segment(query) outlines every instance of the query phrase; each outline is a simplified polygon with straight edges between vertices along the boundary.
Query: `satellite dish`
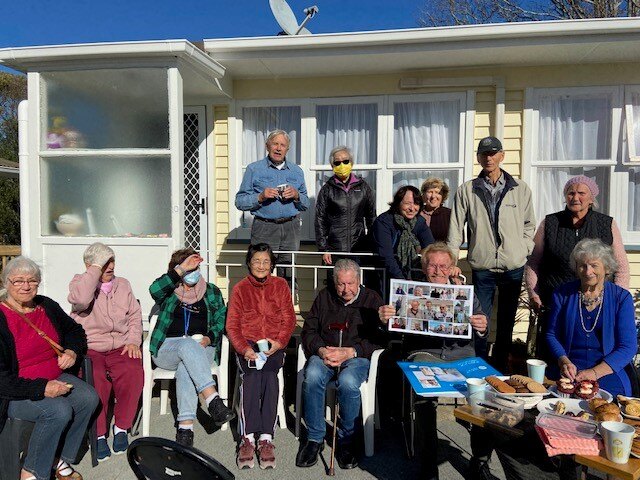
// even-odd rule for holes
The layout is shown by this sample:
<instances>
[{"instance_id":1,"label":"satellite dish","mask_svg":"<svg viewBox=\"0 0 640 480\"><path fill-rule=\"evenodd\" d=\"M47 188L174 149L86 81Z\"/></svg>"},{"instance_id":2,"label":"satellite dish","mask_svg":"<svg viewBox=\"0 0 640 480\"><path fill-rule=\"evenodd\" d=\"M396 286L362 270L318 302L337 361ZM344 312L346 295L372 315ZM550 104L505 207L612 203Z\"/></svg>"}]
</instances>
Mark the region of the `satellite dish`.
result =
<instances>
[{"instance_id":1,"label":"satellite dish","mask_svg":"<svg viewBox=\"0 0 640 480\"><path fill-rule=\"evenodd\" d=\"M307 29L305 27L306 23L319 11L317 5L303 9L306 16L305 20L299 26L293 11L286 1L287 0L269 0L270 7L275 18L279 25L283 30L284 34L289 35L309 35L312 33Z\"/></svg>"}]
</instances>

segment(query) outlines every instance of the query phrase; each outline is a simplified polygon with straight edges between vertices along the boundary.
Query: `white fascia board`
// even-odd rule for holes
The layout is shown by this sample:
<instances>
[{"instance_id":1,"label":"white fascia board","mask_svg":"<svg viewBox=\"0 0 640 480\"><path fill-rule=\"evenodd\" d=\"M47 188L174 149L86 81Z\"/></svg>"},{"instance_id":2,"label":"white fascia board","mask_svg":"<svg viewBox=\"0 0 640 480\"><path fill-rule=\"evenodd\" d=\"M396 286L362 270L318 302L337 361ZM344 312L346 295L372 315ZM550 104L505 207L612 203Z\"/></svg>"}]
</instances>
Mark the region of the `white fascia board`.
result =
<instances>
[{"instance_id":1,"label":"white fascia board","mask_svg":"<svg viewBox=\"0 0 640 480\"><path fill-rule=\"evenodd\" d=\"M25 71L45 64L83 60L115 60L129 57L146 58L178 57L198 71L205 72L214 78L222 78L226 72L224 67L190 42L186 40L163 40L156 41L96 43L10 48L0 49L0 63L21 71Z\"/></svg>"},{"instance_id":2,"label":"white fascia board","mask_svg":"<svg viewBox=\"0 0 640 480\"><path fill-rule=\"evenodd\" d=\"M415 43L472 42L490 41L556 37L600 37L602 41L612 41L611 36L627 34L632 34L640 39L640 18L608 18L607 19L571 20L472 25L381 31L319 34L300 36L278 36L241 38L204 39L204 50L219 59L234 58L233 54L241 55L270 49L277 50L332 48L350 48L384 46L401 44L410 45Z\"/></svg>"}]
</instances>

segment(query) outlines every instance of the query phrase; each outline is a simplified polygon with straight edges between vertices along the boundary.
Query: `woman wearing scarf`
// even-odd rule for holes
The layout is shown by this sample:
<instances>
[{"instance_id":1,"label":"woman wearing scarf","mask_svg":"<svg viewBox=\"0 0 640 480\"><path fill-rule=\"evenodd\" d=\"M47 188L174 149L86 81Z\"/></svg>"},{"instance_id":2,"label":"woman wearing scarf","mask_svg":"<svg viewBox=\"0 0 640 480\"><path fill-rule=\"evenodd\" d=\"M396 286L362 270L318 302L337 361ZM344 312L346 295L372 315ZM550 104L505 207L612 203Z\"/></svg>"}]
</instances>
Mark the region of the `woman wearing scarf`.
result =
<instances>
[{"instance_id":1,"label":"woman wearing scarf","mask_svg":"<svg viewBox=\"0 0 640 480\"><path fill-rule=\"evenodd\" d=\"M91 245L85 250L83 258L86 269L84 273L75 275L70 284L68 300L72 306L71 317L85 329L88 342L88 357L92 360L95 389L100 399L99 413L97 419L97 455L99 461L107 460L112 453L105 437L109 431L106 416L112 391L115 399L112 443L113 453L117 455L125 453L128 447L127 430L132 428L143 386L143 369L141 360L142 322L140 306L128 280L114 275L115 255L111 248L98 242Z\"/></svg>"},{"instance_id":2,"label":"woman wearing scarf","mask_svg":"<svg viewBox=\"0 0 640 480\"><path fill-rule=\"evenodd\" d=\"M434 242L433 236L423 217L419 214L423 207L423 200L419 190L415 187L408 185L400 188L395 194L389 210L377 217L373 224L372 231L377 253L383 260L389 278L416 280L424 279L420 265L420 257L419 252L425 247Z\"/></svg>"},{"instance_id":3,"label":"woman wearing scarf","mask_svg":"<svg viewBox=\"0 0 640 480\"><path fill-rule=\"evenodd\" d=\"M151 335L150 350L154 363L161 368L176 371L176 387L178 412L176 441L182 445L193 446L193 427L199 395L206 401L207 409L215 424L220 426L234 418L235 414L225 406L215 387L215 382L211 374L211 365L214 360L218 361L220 340L225 324L226 309L220 290L214 285L205 281L198 268L203 259L192 247L174 252L169 263L168 272L154 281L150 287L150 292L159 307L158 320Z\"/></svg>"}]
</instances>

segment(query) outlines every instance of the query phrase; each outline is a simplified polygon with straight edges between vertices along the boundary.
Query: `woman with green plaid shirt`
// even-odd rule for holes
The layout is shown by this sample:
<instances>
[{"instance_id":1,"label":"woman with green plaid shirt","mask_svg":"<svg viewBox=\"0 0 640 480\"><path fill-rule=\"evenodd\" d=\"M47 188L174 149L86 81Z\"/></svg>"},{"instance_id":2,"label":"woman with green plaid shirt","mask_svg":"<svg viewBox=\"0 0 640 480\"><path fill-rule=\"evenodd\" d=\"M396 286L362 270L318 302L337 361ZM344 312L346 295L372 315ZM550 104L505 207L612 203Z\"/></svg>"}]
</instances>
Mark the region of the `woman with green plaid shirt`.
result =
<instances>
[{"instance_id":1,"label":"woman with green plaid shirt","mask_svg":"<svg viewBox=\"0 0 640 480\"><path fill-rule=\"evenodd\" d=\"M225 324L226 310L220 290L214 285L205 281L198 268L203 259L192 247L174 252L169 263L168 272L154 281L150 287L150 292L159 308L158 320L151 335L150 350L154 363L161 368L176 371L176 387L178 412L176 442L192 447L194 438L193 427L199 395L205 400L212 419L219 426L233 419L235 415L232 410L226 407L217 392L211 372L211 363L219 358L218 347Z\"/></svg>"}]
</instances>

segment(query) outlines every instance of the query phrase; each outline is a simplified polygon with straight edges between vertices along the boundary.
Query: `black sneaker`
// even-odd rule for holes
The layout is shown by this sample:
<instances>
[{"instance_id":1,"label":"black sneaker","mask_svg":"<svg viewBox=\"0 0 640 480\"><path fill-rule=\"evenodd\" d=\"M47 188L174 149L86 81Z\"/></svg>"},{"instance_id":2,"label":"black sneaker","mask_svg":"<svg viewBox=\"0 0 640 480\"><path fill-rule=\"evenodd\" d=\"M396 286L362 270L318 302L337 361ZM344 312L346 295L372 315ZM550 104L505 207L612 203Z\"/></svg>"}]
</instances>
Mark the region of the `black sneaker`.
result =
<instances>
[{"instance_id":1,"label":"black sneaker","mask_svg":"<svg viewBox=\"0 0 640 480\"><path fill-rule=\"evenodd\" d=\"M181 445L185 446L192 447L194 442L194 434L193 430L185 429L178 428L176 435L176 442Z\"/></svg>"},{"instance_id":2,"label":"black sneaker","mask_svg":"<svg viewBox=\"0 0 640 480\"><path fill-rule=\"evenodd\" d=\"M495 476L492 475L487 461L472 457L469 464L469 480L497 480Z\"/></svg>"},{"instance_id":3,"label":"black sneaker","mask_svg":"<svg viewBox=\"0 0 640 480\"><path fill-rule=\"evenodd\" d=\"M214 422L216 426L221 426L226 423L235 418L235 414L232 409L230 409L226 406L221 398L217 396L209 403L208 407L208 411Z\"/></svg>"}]
</instances>

